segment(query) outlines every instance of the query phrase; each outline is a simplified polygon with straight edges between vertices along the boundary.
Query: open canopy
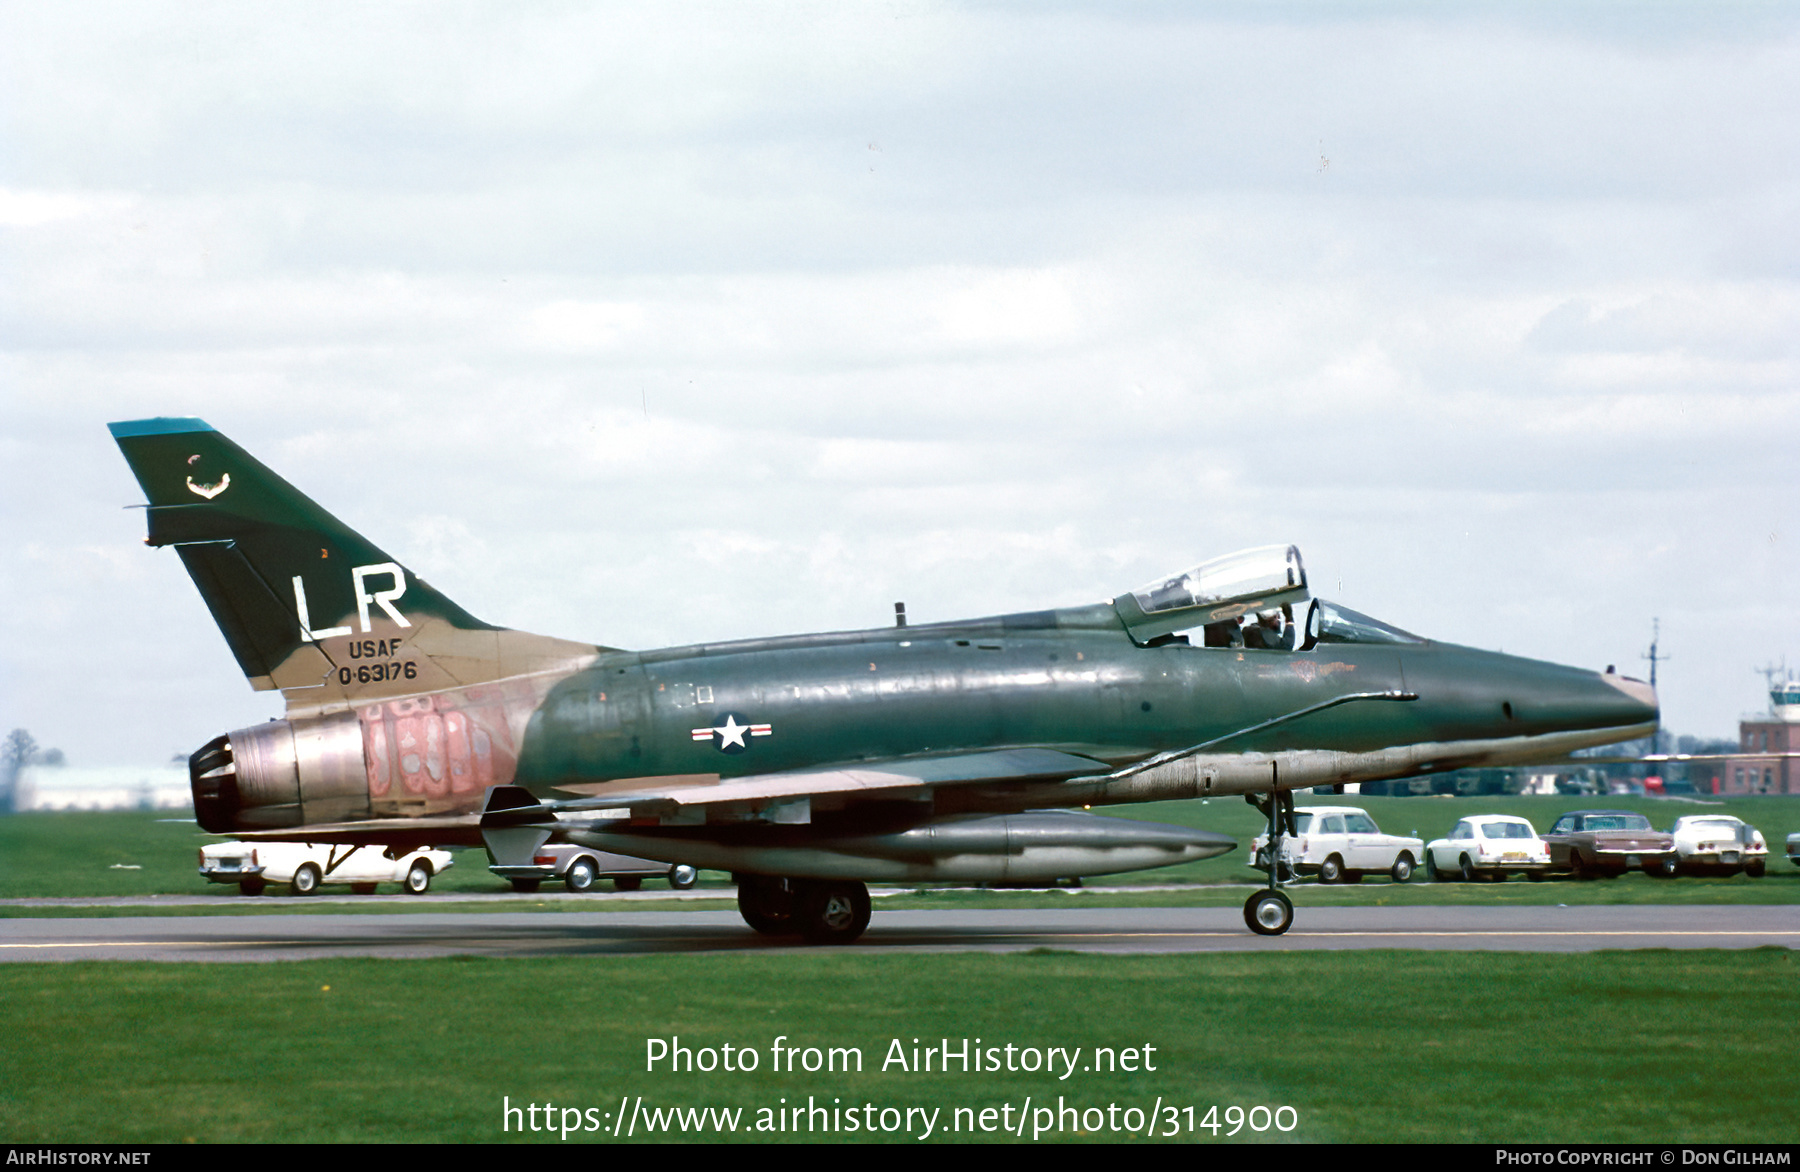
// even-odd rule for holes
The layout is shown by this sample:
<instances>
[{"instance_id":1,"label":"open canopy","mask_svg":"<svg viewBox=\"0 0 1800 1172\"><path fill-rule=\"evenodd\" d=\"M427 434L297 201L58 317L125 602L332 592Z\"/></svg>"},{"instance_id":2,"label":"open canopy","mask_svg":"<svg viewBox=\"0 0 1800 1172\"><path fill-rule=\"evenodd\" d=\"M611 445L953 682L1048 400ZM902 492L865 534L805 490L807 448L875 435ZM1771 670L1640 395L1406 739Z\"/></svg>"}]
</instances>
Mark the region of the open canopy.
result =
<instances>
[{"instance_id":1,"label":"open canopy","mask_svg":"<svg viewBox=\"0 0 1800 1172\"><path fill-rule=\"evenodd\" d=\"M1135 641L1147 644L1180 641L1174 633L1203 628L1205 645L1289 650L1309 648L1319 643L1421 643L1421 638L1338 604L1311 599L1300 551L1293 545L1274 545L1241 551L1206 561L1179 574L1159 579L1114 599L1114 607Z\"/></svg>"}]
</instances>

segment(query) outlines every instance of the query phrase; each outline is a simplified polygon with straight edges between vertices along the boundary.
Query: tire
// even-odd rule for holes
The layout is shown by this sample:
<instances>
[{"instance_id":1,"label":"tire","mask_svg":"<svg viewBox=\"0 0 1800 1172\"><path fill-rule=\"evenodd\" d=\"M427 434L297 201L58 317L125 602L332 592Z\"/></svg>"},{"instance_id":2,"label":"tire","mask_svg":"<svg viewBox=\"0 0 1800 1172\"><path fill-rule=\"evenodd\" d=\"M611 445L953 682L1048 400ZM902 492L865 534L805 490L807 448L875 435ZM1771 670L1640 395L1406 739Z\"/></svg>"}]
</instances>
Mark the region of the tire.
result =
<instances>
[{"instance_id":1,"label":"tire","mask_svg":"<svg viewBox=\"0 0 1800 1172\"><path fill-rule=\"evenodd\" d=\"M1586 880L1594 877L1592 872L1584 866L1578 851L1572 848L1569 857L1569 875L1576 880Z\"/></svg>"},{"instance_id":2,"label":"tire","mask_svg":"<svg viewBox=\"0 0 1800 1172\"><path fill-rule=\"evenodd\" d=\"M642 877L638 875L620 875L613 878L613 885L616 892L630 892L639 890L642 886Z\"/></svg>"},{"instance_id":3,"label":"tire","mask_svg":"<svg viewBox=\"0 0 1800 1172\"><path fill-rule=\"evenodd\" d=\"M1766 871L1766 863L1762 860L1757 860L1745 864L1744 869L1744 873L1747 877L1754 878L1760 878L1764 876Z\"/></svg>"},{"instance_id":4,"label":"tire","mask_svg":"<svg viewBox=\"0 0 1800 1172\"><path fill-rule=\"evenodd\" d=\"M797 931L793 915L793 894L786 882L778 878L746 875L738 883L737 900L740 913L746 924L760 934L771 936L789 935Z\"/></svg>"},{"instance_id":5,"label":"tire","mask_svg":"<svg viewBox=\"0 0 1800 1172\"><path fill-rule=\"evenodd\" d=\"M1250 930L1259 935L1274 936L1284 934L1292 924L1293 910L1291 902L1285 894L1277 890L1266 889L1253 893L1244 906L1244 919Z\"/></svg>"},{"instance_id":6,"label":"tire","mask_svg":"<svg viewBox=\"0 0 1800 1172\"><path fill-rule=\"evenodd\" d=\"M597 867L594 860L582 855L572 863L565 874L564 881L566 889L573 893L582 893L592 889L597 879Z\"/></svg>"},{"instance_id":7,"label":"tire","mask_svg":"<svg viewBox=\"0 0 1800 1172\"><path fill-rule=\"evenodd\" d=\"M265 881L259 877L240 880L237 885L241 895L251 897L261 896L264 892L266 887Z\"/></svg>"},{"instance_id":8,"label":"tire","mask_svg":"<svg viewBox=\"0 0 1800 1172\"><path fill-rule=\"evenodd\" d=\"M814 881L802 886L796 897L796 918L803 937L811 944L851 944L865 932L871 917L871 903L866 886L859 882L835 881Z\"/></svg>"},{"instance_id":9,"label":"tire","mask_svg":"<svg viewBox=\"0 0 1800 1172\"><path fill-rule=\"evenodd\" d=\"M297 896L309 896L316 893L322 880L321 872L315 864L305 863L296 871L291 883L292 893Z\"/></svg>"},{"instance_id":10,"label":"tire","mask_svg":"<svg viewBox=\"0 0 1800 1172\"><path fill-rule=\"evenodd\" d=\"M357 883L351 885L352 893L358 895L373 895L377 893L378 885L374 883Z\"/></svg>"},{"instance_id":11,"label":"tire","mask_svg":"<svg viewBox=\"0 0 1800 1172\"><path fill-rule=\"evenodd\" d=\"M1440 870L1436 863L1434 854L1428 850L1426 858L1426 870L1428 879L1434 882L1440 882L1449 881L1452 876Z\"/></svg>"},{"instance_id":12,"label":"tire","mask_svg":"<svg viewBox=\"0 0 1800 1172\"><path fill-rule=\"evenodd\" d=\"M418 895L424 894L429 890L433 873L430 864L422 859L412 863L403 881L403 889L407 894Z\"/></svg>"},{"instance_id":13,"label":"tire","mask_svg":"<svg viewBox=\"0 0 1800 1172\"><path fill-rule=\"evenodd\" d=\"M1318 879L1321 884L1329 884L1343 882L1345 873L1342 859L1334 854L1326 858L1320 865L1318 873Z\"/></svg>"},{"instance_id":14,"label":"tire","mask_svg":"<svg viewBox=\"0 0 1800 1172\"><path fill-rule=\"evenodd\" d=\"M668 880L670 887L675 890L689 890L696 885L698 878L698 869L688 864L675 864L669 869Z\"/></svg>"},{"instance_id":15,"label":"tire","mask_svg":"<svg viewBox=\"0 0 1800 1172\"><path fill-rule=\"evenodd\" d=\"M1673 878L1678 876L1681 868L1679 858L1667 858L1645 868L1646 873L1658 878Z\"/></svg>"},{"instance_id":16,"label":"tire","mask_svg":"<svg viewBox=\"0 0 1800 1172\"><path fill-rule=\"evenodd\" d=\"M1410 853L1402 853L1396 859L1390 871L1390 878L1397 883L1404 883L1411 880L1415 867L1415 863Z\"/></svg>"},{"instance_id":17,"label":"tire","mask_svg":"<svg viewBox=\"0 0 1800 1172\"><path fill-rule=\"evenodd\" d=\"M1460 877L1463 882L1471 883L1477 881L1478 874L1470 858L1465 853L1460 860Z\"/></svg>"},{"instance_id":18,"label":"tire","mask_svg":"<svg viewBox=\"0 0 1800 1172\"><path fill-rule=\"evenodd\" d=\"M518 893L536 893L539 889L542 880L536 878L531 878L515 877L510 880L511 888Z\"/></svg>"}]
</instances>

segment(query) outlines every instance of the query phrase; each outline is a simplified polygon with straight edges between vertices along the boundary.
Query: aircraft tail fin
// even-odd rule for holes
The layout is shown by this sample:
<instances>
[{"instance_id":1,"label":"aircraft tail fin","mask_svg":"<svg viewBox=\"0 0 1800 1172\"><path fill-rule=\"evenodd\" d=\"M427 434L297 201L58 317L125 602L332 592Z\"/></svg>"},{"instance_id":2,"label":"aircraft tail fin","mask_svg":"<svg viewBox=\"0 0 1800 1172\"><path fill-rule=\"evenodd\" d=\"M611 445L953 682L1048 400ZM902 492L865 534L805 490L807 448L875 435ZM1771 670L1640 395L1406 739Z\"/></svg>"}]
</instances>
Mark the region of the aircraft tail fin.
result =
<instances>
[{"instance_id":1,"label":"aircraft tail fin","mask_svg":"<svg viewBox=\"0 0 1800 1172\"><path fill-rule=\"evenodd\" d=\"M496 628L472 616L203 421L191 418L158 418L108 424L109 428L148 499L148 545L174 545L253 688L284 690L292 707L330 707L493 680L591 658L598 648Z\"/></svg>"}]
</instances>

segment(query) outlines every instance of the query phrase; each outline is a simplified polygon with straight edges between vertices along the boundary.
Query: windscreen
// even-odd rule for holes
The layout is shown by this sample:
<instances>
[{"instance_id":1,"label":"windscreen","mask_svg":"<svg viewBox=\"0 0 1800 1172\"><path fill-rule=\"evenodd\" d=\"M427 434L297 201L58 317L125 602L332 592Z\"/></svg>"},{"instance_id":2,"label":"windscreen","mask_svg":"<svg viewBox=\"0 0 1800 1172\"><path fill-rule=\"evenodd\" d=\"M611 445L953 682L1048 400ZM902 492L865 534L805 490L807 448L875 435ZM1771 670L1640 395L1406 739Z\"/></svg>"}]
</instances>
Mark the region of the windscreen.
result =
<instances>
[{"instance_id":1,"label":"windscreen","mask_svg":"<svg viewBox=\"0 0 1800 1172\"><path fill-rule=\"evenodd\" d=\"M1390 643L1415 644L1425 642L1420 637L1335 603L1318 600L1315 605L1319 623L1319 642L1332 643Z\"/></svg>"},{"instance_id":2,"label":"windscreen","mask_svg":"<svg viewBox=\"0 0 1800 1172\"><path fill-rule=\"evenodd\" d=\"M1485 824L1482 828L1482 836L1488 839L1529 839L1535 837L1531 827L1522 823L1503 822Z\"/></svg>"}]
</instances>

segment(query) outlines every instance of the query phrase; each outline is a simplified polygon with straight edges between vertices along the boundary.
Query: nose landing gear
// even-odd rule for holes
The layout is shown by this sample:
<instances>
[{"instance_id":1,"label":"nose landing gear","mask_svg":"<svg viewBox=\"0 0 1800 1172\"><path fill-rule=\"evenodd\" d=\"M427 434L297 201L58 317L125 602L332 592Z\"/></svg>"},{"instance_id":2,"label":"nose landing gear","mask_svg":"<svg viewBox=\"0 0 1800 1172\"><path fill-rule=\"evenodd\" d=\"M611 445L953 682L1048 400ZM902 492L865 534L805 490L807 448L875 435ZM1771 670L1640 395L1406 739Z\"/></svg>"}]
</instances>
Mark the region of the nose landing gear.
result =
<instances>
[{"instance_id":1,"label":"nose landing gear","mask_svg":"<svg viewBox=\"0 0 1800 1172\"><path fill-rule=\"evenodd\" d=\"M1253 893L1244 906L1244 920L1250 930L1260 935L1274 936L1286 933L1293 921L1292 901L1280 890L1283 868L1281 864L1281 837L1295 833L1293 797L1291 791L1278 791L1270 795L1246 795L1245 800L1257 808L1268 820L1267 858L1270 862L1268 887Z\"/></svg>"}]
</instances>

